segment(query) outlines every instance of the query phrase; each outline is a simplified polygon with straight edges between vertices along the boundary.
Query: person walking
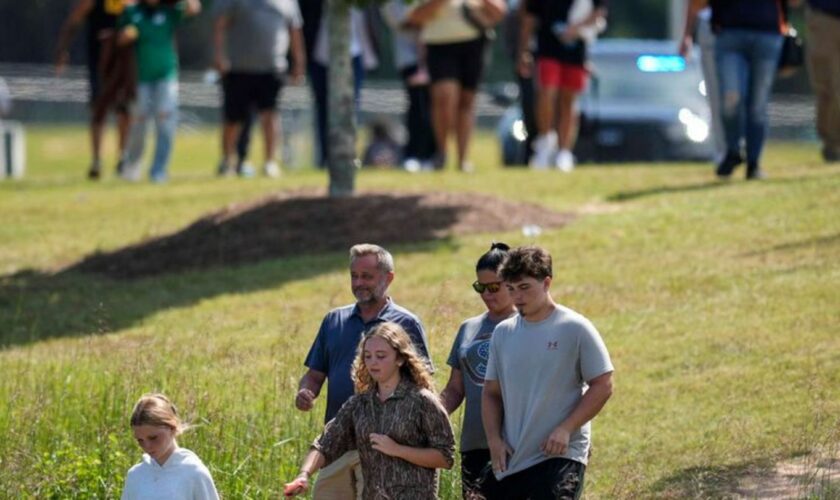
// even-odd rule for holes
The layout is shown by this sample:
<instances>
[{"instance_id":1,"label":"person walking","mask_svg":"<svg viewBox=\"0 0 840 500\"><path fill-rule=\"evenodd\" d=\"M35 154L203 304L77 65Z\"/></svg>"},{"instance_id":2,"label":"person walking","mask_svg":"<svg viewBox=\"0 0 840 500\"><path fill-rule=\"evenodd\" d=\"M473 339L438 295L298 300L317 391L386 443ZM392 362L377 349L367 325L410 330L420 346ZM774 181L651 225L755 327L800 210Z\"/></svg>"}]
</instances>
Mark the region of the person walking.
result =
<instances>
[{"instance_id":1,"label":"person walking","mask_svg":"<svg viewBox=\"0 0 840 500\"><path fill-rule=\"evenodd\" d=\"M141 0L137 4L127 7L119 21L119 44L124 45L134 43L137 62L138 79L137 98L132 114L132 128L124 158L123 178L132 181L139 180L141 161L145 144L148 121L153 117L156 128L156 147L149 174L150 181L157 183L165 182L168 177L168 166L177 125L178 97L178 57L175 45L175 30L185 18L198 14L202 8L199 0L182 0L173 4L162 4L161 0Z\"/></svg>"},{"instance_id":2,"label":"person walking","mask_svg":"<svg viewBox=\"0 0 840 500\"><path fill-rule=\"evenodd\" d=\"M556 168L564 172L573 171L575 164L573 152L579 124L578 97L585 89L588 83L587 56L587 44L594 40L595 35L606 18L605 0L592 0L584 3L579 0L565 0L549 2L538 0L522 0L526 2L521 18L519 54L517 66L520 76L524 78L535 75L537 84L536 109L536 125L539 136L533 142L534 153L529 163L532 168L539 169ZM530 42L536 28L536 62L531 51Z\"/></svg>"},{"instance_id":3,"label":"person walking","mask_svg":"<svg viewBox=\"0 0 840 500\"><path fill-rule=\"evenodd\" d=\"M405 499L430 500L437 498L438 477L437 469L450 469L453 463L454 437L449 420L434 391L433 381L426 362L420 357L405 330L397 323L385 322L372 327L360 342L353 366L353 379L357 393L347 400L314 443L301 468L300 474L283 489L287 497L304 493L308 488L309 478L326 464L338 460L351 450L359 455L363 478L363 487L360 495L363 500ZM320 494L315 490L313 498L353 499L353 494Z\"/></svg>"},{"instance_id":4,"label":"person walking","mask_svg":"<svg viewBox=\"0 0 840 500\"><path fill-rule=\"evenodd\" d=\"M176 438L188 428L181 420L175 407L164 394L145 394L136 404L132 412L130 423L134 439L144 453L141 461L130 469L127 474L121 500L153 500L165 498L169 500L218 500L219 496L209 470L194 452L178 446Z\"/></svg>"},{"instance_id":5,"label":"person walking","mask_svg":"<svg viewBox=\"0 0 840 500\"><path fill-rule=\"evenodd\" d=\"M502 322L495 328L490 346L482 399L482 419L491 456L491 469L483 479L487 500L510 500L534 498L578 499L583 491L584 475L591 444L591 421L602 409L612 394L613 364L598 330L581 314L554 302L550 292L553 279L551 254L539 247L521 247L510 251L499 272L511 296L519 314Z\"/></svg>"},{"instance_id":6,"label":"person walking","mask_svg":"<svg viewBox=\"0 0 840 500\"><path fill-rule=\"evenodd\" d=\"M808 37L807 52L808 70L816 101L816 126L822 145L821 154L826 162L840 162L840 0L808 0L806 14L806 24Z\"/></svg>"},{"instance_id":7,"label":"person walking","mask_svg":"<svg viewBox=\"0 0 840 500\"><path fill-rule=\"evenodd\" d=\"M424 0L405 18L409 24L422 27L421 38L427 49L427 63L431 81L432 121L438 151L435 165L435 169L443 169L446 164L448 138L452 135L456 137L457 166L460 171L469 172L474 168L467 157L475 119L474 113L476 93L484 69L486 38L485 29L500 22L506 13L506 4L501 0L478 0L471 2L464 0Z\"/></svg>"},{"instance_id":8,"label":"person walking","mask_svg":"<svg viewBox=\"0 0 840 500\"><path fill-rule=\"evenodd\" d=\"M302 20L296 0L226 0L219 4L214 25L214 66L221 76L224 96L223 112L224 120L222 135L222 161L218 169L220 175L236 174L245 177L254 175L246 166L238 151L243 129L250 121L253 108L257 111L262 128L265 153L263 172L267 177L279 177L280 167L276 159L277 140L280 123L276 111L277 102L288 72L293 83L301 82L306 64L302 30Z\"/></svg>"},{"instance_id":9,"label":"person walking","mask_svg":"<svg viewBox=\"0 0 840 500\"><path fill-rule=\"evenodd\" d=\"M395 276L394 262L391 254L381 246L370 244L357 244L350 249L350 268L351 288L357 303L331 310L325 317L304 363L308 369L301 379L295 401L296 407L303 412L311 410L326 380L327 384L327 404L324 421L328 422L336 417L340 408L354 394L354 385L351 374L357 349L365 331L380 323L391 322L398 324L407 332L419 356L423 358L432 370L425 330L416 315L395 303L386 293ZM333 461L319 474L313 493L316 497L331 498L356 498L363 482L358 453L349 449L343 456Z\"/></svg>"},{"instance_id":10,"label":"person walking","mask_svg":"<svg viewBox=\"0 0 840 500\"><path fill-rule=\"evenodd\" d=\"M683 51L689 51L697 13L708 5L711 11L711 24L715 35L715 59L721 99L721 112L726 142L726 155L717 165L716 174L719 178L729 178L735 170L744 160L741 143L745 141L746 163L746 179L751 180L763 179L765 175L760 164L768 126L767 107L778 67L778 63L783 40L782 28L786 23L788 0L691 0L684 37L681 46Z\"/></svg>"},{"instance_id":11,"label":"person walking","mask_svg":"<svg viewBox=\"0 0 840 500\"><path fill-rule=\"evenodd\" d=\"M462 493L465 500L484 497L482 473L490 464L490 455L481 420L481 396L488 359L489 348L494 329L500 322L516 314L511 296L498 275L498 271L510 248L505 243L493 243L490 249L480 257L476 265L476 280L472 285L473 290L478 293L486 308L482 314L465 320L460 326L446 363L451 367L449 382L441 393L441 400L449 415L464 403L464 412L460 442Z\"/></svg>"},{"instance_id":12,"label":"person walking","mask_svg":"<svg viewBox=\"0 0 840 500\"><path fill-rule=\"evenodd\" d=\"M69 59L69 47L76 33L82 24L86 25L87 72L89 87L89 103L91 110L90 135L92 159L87 175L90 180L98 180L102 174L102 141L108 109L113 109L117 118L118 152L117 172L121 171L122 156L125 150L130 126L129 100L121 99L107 105L100 104L99 100L103 89L103 72L102 61L103 47L113 39L118 20L124 9L124 0L79 0L62 25L58 38L55 67L56 74L60 76L64 73Z\"/></svg>"}]
</instances>

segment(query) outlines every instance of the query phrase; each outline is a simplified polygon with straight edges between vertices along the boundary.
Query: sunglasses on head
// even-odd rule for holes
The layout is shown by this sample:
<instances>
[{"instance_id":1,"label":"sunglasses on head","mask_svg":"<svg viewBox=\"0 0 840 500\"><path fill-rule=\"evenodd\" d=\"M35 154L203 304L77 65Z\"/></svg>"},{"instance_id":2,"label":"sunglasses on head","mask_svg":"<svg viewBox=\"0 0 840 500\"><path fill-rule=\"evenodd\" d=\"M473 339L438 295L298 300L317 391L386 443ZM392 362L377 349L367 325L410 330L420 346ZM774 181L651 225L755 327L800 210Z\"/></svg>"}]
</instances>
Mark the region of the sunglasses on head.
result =
<instances>
[{"instance_id":1,"label":"sunglasses on head","mask_svg":"<svg viewBox=\"0 0 840 500\"><path fill-rule=\"evenodd\" d=\"M482 283L476 281L472 284L472 288L478 293L481 294L488 290L491 293L495 293L499 291L502 286L502 282Z\"/></svg>"}]
</instances>

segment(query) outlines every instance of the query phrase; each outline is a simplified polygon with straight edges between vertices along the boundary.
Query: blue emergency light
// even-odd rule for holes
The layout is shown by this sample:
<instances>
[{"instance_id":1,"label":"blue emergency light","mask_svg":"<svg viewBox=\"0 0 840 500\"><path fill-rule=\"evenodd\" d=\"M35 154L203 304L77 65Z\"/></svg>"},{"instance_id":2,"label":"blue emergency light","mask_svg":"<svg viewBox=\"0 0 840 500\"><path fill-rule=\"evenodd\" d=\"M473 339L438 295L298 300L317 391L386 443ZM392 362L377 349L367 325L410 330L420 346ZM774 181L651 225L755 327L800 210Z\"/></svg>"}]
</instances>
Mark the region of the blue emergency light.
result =
<instances>
[{"instance_id":1,"label":"blue emergency light","mask_svg":"<svg viewBox=\"0 0 840 500\"><path fill-rule=\"evenodd\" d=\"M683 57L676 55L642 55L637 58L637 66L640 71L645 72L680 72L684 71L686 67L686 63Z\"/></svg>"}]
</instances>

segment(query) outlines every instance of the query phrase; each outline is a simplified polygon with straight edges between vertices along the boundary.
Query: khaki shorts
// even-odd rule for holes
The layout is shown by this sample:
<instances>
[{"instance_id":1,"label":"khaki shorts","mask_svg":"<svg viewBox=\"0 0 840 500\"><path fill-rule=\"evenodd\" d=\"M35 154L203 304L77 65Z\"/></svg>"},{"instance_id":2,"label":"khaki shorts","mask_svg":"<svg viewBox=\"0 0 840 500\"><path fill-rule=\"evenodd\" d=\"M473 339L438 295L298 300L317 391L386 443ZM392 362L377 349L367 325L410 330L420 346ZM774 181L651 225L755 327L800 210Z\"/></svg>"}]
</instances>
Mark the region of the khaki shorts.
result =
<instances>
[{"instance_id":1,"label":"khaki shorts","mask_svg":"<svg viewBox=\"0 0 840 500\"><path fill-rule=\"evenodd\" d=\"M320 470L313 489L313 500L346 500L353 499L362 500L363 480L359 454L356 450L344 454L326 467Z\"/></svg>"}]
</instances>

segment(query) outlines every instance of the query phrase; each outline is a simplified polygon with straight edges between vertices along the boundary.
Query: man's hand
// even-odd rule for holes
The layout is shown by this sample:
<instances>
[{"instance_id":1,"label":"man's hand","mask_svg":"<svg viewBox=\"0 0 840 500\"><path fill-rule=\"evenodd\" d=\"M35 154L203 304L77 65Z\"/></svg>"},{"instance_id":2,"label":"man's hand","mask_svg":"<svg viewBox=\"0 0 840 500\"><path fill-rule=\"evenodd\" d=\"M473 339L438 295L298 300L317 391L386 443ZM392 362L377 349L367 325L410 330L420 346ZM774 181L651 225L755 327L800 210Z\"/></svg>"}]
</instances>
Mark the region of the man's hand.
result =
<instances>
[{"instance_id":1,"label":"man's hand","mask_svg":"<svg viewBox=\"0 0 840 500\"><path fill-rule=\"evenodd\" d=\"M564 454L568 448L571 432L566 429L561 425L554 429L548 438L543 444L541 448L544 454L548 456L558 456Z\"/></svg>"},{"instance_id":2,"label":"man's hand","mask_svg":"<svg viewBox=\"0 0 840 500\"><path fill-rule=\"evenodd\" d=\"M508 456L513 454L513 451L509 445L501 438L488 440L488 445L491 456L491 467L494 472L504 472L507 468L507 460Z\"/></svg>"},{"instance_id":3,"label":"man's hand","mask_svg":"<svg viewBox=\"0 0 840 500\"><path fill-rule=\"evenodd\" d=\"M295 402L296 408L302 411L308 411L312 409L314 405L314 401L317 396L310 390L305 388L299 390L296 396Z\"/></svg>"},{"instance_id":4,"label":"man's hand","mask_svg":"<svg viewBox=\"0 0 840 500\"><path fill-rule=\"evenodd\" d=\"M284 495L287 497L293 497L305 493L308 489L309 485L308 480L309 476L306 472L302 472L291 482L285 484L284 489Z\"/></svg>"},{"instance_id":5,"label":"man's hand","mask_svg":"<svg viewBox=\"0 0 840 500\"><path fill-rule=\"evenodd\" d=\"M388 436L384 434L371 433L369 436L372 448L377 451L389 456L398 456L400 445Z\"/></svg>"}]
</instances>

